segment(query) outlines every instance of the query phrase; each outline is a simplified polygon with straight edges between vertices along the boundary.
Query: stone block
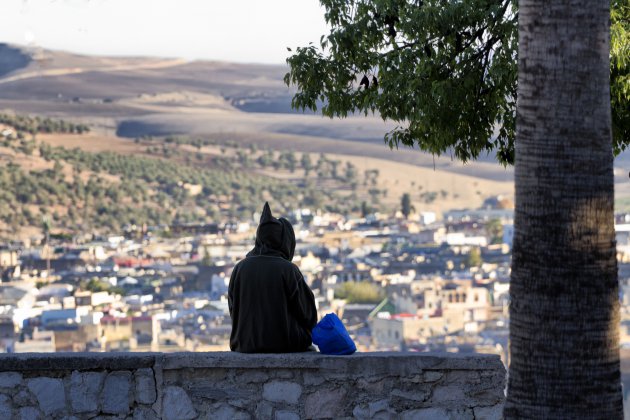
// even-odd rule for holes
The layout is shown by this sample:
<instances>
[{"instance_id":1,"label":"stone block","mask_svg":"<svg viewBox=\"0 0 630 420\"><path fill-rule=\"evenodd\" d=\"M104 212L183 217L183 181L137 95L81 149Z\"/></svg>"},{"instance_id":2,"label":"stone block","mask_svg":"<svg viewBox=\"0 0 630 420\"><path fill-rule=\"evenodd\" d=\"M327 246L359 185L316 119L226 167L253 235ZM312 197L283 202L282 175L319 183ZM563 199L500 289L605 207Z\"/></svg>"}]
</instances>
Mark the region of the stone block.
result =
<instances>
[{"instance_id":1,"label":"stone block","mask_svg":"<svg viewBox=\"0 0 630 420\"><path fill-rule=\"evenodd\" d=\"M156 392L156 387L154 373L153 369L149 368L142 368L134 371L135 387L135 400L142 404L153 404L156 400L157 393Z\"/></svg>"},{"instance_id":2,"label":"stone block","mask_svg":"<svg viewBox=\"0 0 630 420\"><path fill-rule=\"evenodd\" d=\"M367 405L357 405L353 410L353 417L360 420L365 420L370 419L370 411Z\"/></svg>"},{"instance_id":3,"label":"stone block","mask_svg":"<svg viewBox=\"0 0 630 420\"><path fill-rule=\"evenodd\" d=\"M145 407L136 407L133 412L133 416L132 419L135 420L158 420L158 416L157 415L152 409Z\"/></svg>"},{"instance_id":4,"label":"stone block","mask_svg":"<svg viewBox=\"0 0 630 420\"><path fill-rule=\"evenodd\" d=\"M22 420L37 420L42 419L42 417L38 409L34 407L22 407L19 411L19 419Z\"/></svg>"},{"instance_id":5,"label":"stone block","mask_svg":"<svg viewBox=\"0 0 630 420\"><path fill-rule=\"evenodd\" d=\"M0 372L0 388L14 388L21 384L22 380L22 374L15 372Z\"/></svg>"},{"instance_id":6,"label":"stone block","mask_svg":"<svg viewBox=\"0 0 630 420\"><path fill-rule=\"evenodd\" d=\"M320 418L341 417L343 409L343 402L347 392L344 388L334 388L332 389L322 389L308 395L305 404L305 413L307 418Z\"/></svg>"},{"instance_id":7,"label":"stone block","mask_svg":"<svg viewBox=\"0 0 630 420\"><path fill-rule=\"evenodd\" d=\"M255 416L259 419L268 419L272 418L273 411L273 407L269 402L265 401L260 401L256 406Z\"/></svg>"},{"instance_id":8,"label":"stone block","mask_svg":"<svg viewBox=\"0 0 630 420\"><path fill-rule=\"evenodd\" d=\"M196 418L197 414L188 395L181 387L173 386L167 386L164 391L162 414L165 420L190 420Z\"/></svg>"},{"instance_id":9,"label":"stone block","mask_svg":"<svg viewBox=\"0 0 630 420\"><path fill-rule=\"evenodd\" d=\"M427 382L430 382L425 380L423 375L421 374L417 374L412 376L402 378L403 381L405 382L409 382L415 384Z\"/></svg>"},{"instance_id":10,"label":"stone block","mask_svg":"<svg viewBox=\"0 0 630 420\"><path fill-rule=\"evenodd\" d=\"M426 408L404 411L400 416L400 420L472 420L474 419L472 411L468 409L451 410L444 408L432 407L430 408Z\"/></svg>"},{"instance_id":11,"label":"stone block","mask_svg":"<svg viewBox=\"0 0 630 420\"><path fill-rule=\"evenodd\" d=\"M368 406L369 413L371 418L373 418L379 413L384 412L388 412L389 410L389 405L388 401L383 399L384 400L380 400L373 402L369 403Z\"/></svg>"},{"instance_id":12,"label":"stone block","mask_svg":"<svg viewBox=\"0 0 630 420\"><path fill-rule=\"evenodd\" d=\"M10 419L12 416L12 404L11 399L8 395L0 394L0 418L5 419Z\"/></svg>"},{"instance_id":13,"label":"stone block","mask_svg":"<svg viewBox=\"0 0 630 420\"><path fill-rule=\"evenodd\" d=\"M71 375L70 386L70 400L73 413L90 413L99 411L99 397L103 384L105 373L101 372L83 372L73 371Z\"/></svg>"},{"instance_id":14,"label":"stone block","mask_svg":"<svg viewBox=\"0 0 630 420\"><path fill-rule=\"evenodd\" d=\"M374 394L378 396L381 396L387 392L391 385L391 380L388 379L372 378L369 379L361 378L357 381L357 387L362 390L363 390L369 394Z\"/></svg>"},{"instance_id":15,"label":"stone block","mask_svg":"<svg viewBox=\"0 0 630 420\"><path fill-rule=\"evenodd\" d=\"M296 413L291 411L281 410L276 412L275 416L275 420L300 420L300 416Z\"/></svg>"},{"instance_id":16,"label":"stone block","mask_svg":"<svg viewBox=\"0 0 630 420\"><path fill-rule=\"evenodd\" d=\"M187 385L189 395L194 398L200 398L219 401L229 400L231 401L241 399L249 399L254 392L251 385L248 387L245 383L240 387L234 385L226 387L222 387L218 384L198 384Z\"/></svg>"},{"instance_id":17,"label":"stone block","mask_svg":"<svg viewBox=\"0 0 630 420\"><path fill-rule=\"evenodd\" d=\"M497 387L485 389L479 389L483 386L476 385L478 386L469 386L466 393L471 401L475 401L475 405L486 406L492 406L500 403L504 400L505 396L503 389Z\"/></svg>"},{"instance_id":18,"label":"stone block","mask_svg":"<svg viewBox=\"0 0 630 420\"><path fill-rule=\"evenodd\" d=\"M474 418L477 420L499 420L503 419L503 412L504 404L502 403L494 406L488 407L475 407L473 411L474 411Z\"/></svg>"},{"instance_id":19,"label":"stone block","mask_svg":"<svg viewBox=\"0 0 630 420\"><path fill-rule=\"evenodd\" d=\"M277 378L284 379L293 379L294 375L293 371L289 370L281 369L275 369L273 372L273 376Z\"/></svg>"},{"instance_id":20,"label":"stone block","mask_svg":"<svg viewBox=\"0 0 630 420\"><path fill-rule=\"evenodd\" d=\"M456 370L454 371L447 372L445 380L443 382L447 384L461 385L464 384L479 384L481 379L479 372L467 370Z\"/></svg>"},{"instance_id":21,"label":"stone block","mask_svg":"<svg viewBox=\"0 0 630 420\"><path fill-rule=\"evenodd\" d=\"M16 394L13 398L13 403L19 407L34 406L38 403L35 398L27 389L23 389Z\"/></svg>"},{"instance_id":22,"label":"stone block","mask_svg":"<svg viewBox=\"0 0 630 420\"><path fill-rule=\"evenodd\" d=\"M424 381L429 382L435 382L441 379L444 375L442 372L428 370L430 371L425 371L423 374Z\"/></svg>"},{"instance_id":23,"label":"stone block","mask_svg":"<svg viewBox=\"0 0 630 420\"><path fill-rule=\"evenodd\" d=\"M221 404L213 410L208 416L208 420L250 420L252 416L247 413L237 409L228 404ZM272 417L258 417L261 418L266 418L268 419Z\"/></svg>"},{"instance_id":24,"label":"stone block","mask_svg":"<svg viewBox=\"0 0 630 420\"><path fill-rule=\"evenodd\" d=\"M105 379L101 395L102 411L107 414L117 414L126 415L130 412L131 396L131 371L115 371L108 374Z\"/></svg>"},{"instance_id":25,"label":"stone block","mask_svg":"<svg viewBox=\"0 0 630 420\"><path fill-rule=\"evenodd\" d=\"M281 381L273 381L265 384L263 387L263 398L268 401L279 402L290 404L297 404L302 393L302 386L296 383Z\"/></svg>"},{"instance_id":26,"label":"stone block","mask_svg":"<svg viewBox=\"0 0 630 420\"><path fill-rule=\"evenodd\" d=\"M399 420L399 416L392 410L388 410L390 411L382 411L376 414L374 415L376 416L371 417L371 420Z\"/></svg>"},{"instance_id":27,"label":"stone block","mask_svg":"<svg viewBox=\"0 0 630 420\"><path fill-rule=\"evenodd\" d=\"M390 394L393 397L400 399L419 402L423 402L427 400L431 392L426 388L418 385L417 390L412 391L397 389L392 390Z\"/></svg>"},{"instance_id":28,"label":"stone block","mask_svg":"<svg viewBox=\"0 0 630 420\"><path fill-rule=\"evenodd\" d=\"M35 396L41 409L46 417L51 417L62 413L65 411L66 405L65 390L61 379L44 377L28 379L27 385L29 389Z\"/></svg>"},{"instance_id":29,"label":"stone block","mask_svg":"<svg viewBox=\"0 0 630 420\"><path fill-rule=\"evenodd\" d=\"M433 390L431 401L435 403L439 403L457 401L463 401L467 398L465 394L463 384L459 385L439 386Z\"/></svg>"},{"instance_id":30,"label":"stone block","mask_svg":"<svg viewBox=\"0 0 630 420\"><path fill-rule=\"evenodd\" d=\"M237 376L236 380L240 383L260 383L265 382L269 379L269 375L265 372L260 371L256 370L250 370L243 372Z\"/></svg>"},{"instance_id":31,"label":"stone block","mask_svg":"<svg viewBox=\"0 0 630 420\"><path fill-rule=\"evenodd\" d=\"M303 382L305 386L317 386L321 384L326 381L326 379L323 375L309 371L303 373Z\"/></svg>"}]
</instances>

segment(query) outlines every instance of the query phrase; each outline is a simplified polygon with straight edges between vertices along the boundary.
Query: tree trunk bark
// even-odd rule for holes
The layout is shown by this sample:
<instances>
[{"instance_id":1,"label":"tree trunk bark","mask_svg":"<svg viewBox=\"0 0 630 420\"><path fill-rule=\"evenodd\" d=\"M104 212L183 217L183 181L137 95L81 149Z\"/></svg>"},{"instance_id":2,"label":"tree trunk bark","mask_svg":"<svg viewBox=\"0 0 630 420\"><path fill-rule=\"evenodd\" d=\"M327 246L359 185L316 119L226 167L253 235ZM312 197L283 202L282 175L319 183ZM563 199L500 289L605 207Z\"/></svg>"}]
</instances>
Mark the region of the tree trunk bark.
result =
<instances>
[{"instance_id":1,"label":"tree trunk bark","mask_svg":"<svg viewBox=\"0 0 630 420\"><path fill-rule=\"evenodd\" d=\"M623 418L618 342L619 307L614 227L614 197L609 80L609 0L519 0L519 62L515 175L516 206L511 288L510 323L511 363L509 367L508 392L504 414L506 418L569 418L610 419Z\"/></svg>"}]
</instances>

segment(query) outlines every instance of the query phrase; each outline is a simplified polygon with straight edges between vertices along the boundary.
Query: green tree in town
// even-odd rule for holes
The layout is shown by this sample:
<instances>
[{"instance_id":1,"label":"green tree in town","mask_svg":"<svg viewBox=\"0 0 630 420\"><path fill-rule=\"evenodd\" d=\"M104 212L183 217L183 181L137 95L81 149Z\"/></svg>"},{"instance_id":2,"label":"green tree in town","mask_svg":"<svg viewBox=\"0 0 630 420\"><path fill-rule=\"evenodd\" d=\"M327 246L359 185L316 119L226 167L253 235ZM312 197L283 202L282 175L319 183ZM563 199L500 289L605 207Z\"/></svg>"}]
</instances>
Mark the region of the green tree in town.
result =
<instances>
[{"instance_id":1,"label":"green tree in town","mask_svg":"<svg viewBox=\"0 0 630 420\"><path fill-rule=\"evenodd\" d=\"M364 218L369 214L373 212L373 208L371 206L370 207L366 201L362 201L360 207L361 216Z\"/></svg>"},{"instance_id":2,"label":"green tree in town","mask_svg":"<svg viewBox=\"0 0 630 420\"><path fill-rule=\"evenodd\" d=\"M413 205L411 203L410 193L404 193L401 198L401 211L406 220L406 217L407 219L413 210Z\"/></svg>"},{"instance_id":3,"label":"green tree in town","mask_svg":"<svg viewBox=\"0 0 630 420\"><path fill-rule=\"evenodd\" d=\"M482 262L481 253L479 247L472 247L467 255L465 266L469 268L473 267L477 267L481 266Z\"/></svg>"},{"instance_id":4,"label":"green tree in town","mask_svg":"<svg viewBox=\"0 0 630 420\"><path fill-rule=\"evenodd\" d=\"M378 303L384 298L384 294L381 288L374 284L368 281L363 281L359 282L345 282L340 287L335 290L335 297L339 299L344 299L349 303Z\"/></svg>"},{"instance_id":5,"label":"green tree in town","mask_svg":"<svg viewBox=\"0 0 630 420\"><path fill-rule=\"evenodd\" d=\"M200 263L203 266L212 266L213 264L213 260L210 254L210 251L208 246L203 247L203 256Z\"/></svg>"},{"instance_id":6,"label":"green tree in town","mask_svg":"<svg viewBox=\"0 0 630 420\"><path fill-rule=\"evenodd\" d=\"M493 219L488 221L485 228L488 235L490 239L490 244L498 244L502 243L503 239L503 225L500 219Z\"/></svg>"}]
</instances>

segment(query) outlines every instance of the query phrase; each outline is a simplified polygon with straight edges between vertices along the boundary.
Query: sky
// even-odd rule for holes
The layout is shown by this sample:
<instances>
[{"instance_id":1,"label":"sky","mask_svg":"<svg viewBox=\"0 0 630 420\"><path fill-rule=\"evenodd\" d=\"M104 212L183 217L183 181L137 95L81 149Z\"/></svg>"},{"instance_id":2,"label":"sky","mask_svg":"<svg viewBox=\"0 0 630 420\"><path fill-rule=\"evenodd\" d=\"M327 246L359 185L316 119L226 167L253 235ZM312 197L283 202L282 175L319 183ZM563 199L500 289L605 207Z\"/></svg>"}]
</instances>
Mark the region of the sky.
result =
<instances>
[{"instance_id":1,"label":"sky","mask_svg":"<svg viewBox=\"0 0 630 420\"><path fill-rule=\"evenodd\" d=\"M287 47L305 46L310 42L317 42L326 31L323 9L316 0L20 0L1 0L0 42L5 42L94 55L150 56L202 59L254 63L283 64L288 54Z\"/></svg>"}]
</instances>

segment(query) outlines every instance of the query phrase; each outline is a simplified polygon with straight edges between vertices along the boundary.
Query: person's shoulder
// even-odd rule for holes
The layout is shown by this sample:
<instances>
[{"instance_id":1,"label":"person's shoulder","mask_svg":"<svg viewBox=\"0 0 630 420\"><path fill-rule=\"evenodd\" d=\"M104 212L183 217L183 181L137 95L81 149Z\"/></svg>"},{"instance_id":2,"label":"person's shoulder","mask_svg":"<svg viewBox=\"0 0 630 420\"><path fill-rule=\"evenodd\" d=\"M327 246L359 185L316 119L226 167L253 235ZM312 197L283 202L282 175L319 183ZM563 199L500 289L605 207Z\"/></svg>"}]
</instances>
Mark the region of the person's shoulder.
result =
<instances>
[{"instance_id":1,"label":"person's shoulder","mask_svg":"<svg viewBox=\"0 0 630 420\"><path fill-rule=\"evenodd\" d=\"M293 263L283 258L278 256L256 255L252 255L245 258L239 261L234 267L243 267L251 265L268 264L272 264L281 266L286 267L290 267L295 265Z\"/></svg>"},{"instance_id":2,"label":"person's shoulder","mask_svg":"<svg viewBox=\"0 0 630 420\"><path fill-rule=\"evenodd\" d=\"M251 258L249 257L245 257L247 258L242 259L235 264L233 268L233 271L237 271L245 266L249 265L247 260Z\"/></svg>"},{"instance_id":3,"label":"person's shoulder","mask_svg":"<svg viewBox=\"0 0 630 420\"><path fill-rule=\"evenodd\" d=\"M291 268L293 272L296 276L303 276L300 269L295 263L291 262L289 262L291 266Z\"/></svg>"},{"instance_id":4,"label":"person's shoulder","mask_svg":"<svg viewBox=\"0 0 630 420\"><path fill-rule=\"evenodd\" d=\"M242 266L255 266L261 264L267 265L271 265L277 270L286 272L297 273L301 274L299 269L297 265L291 261L281 257L277 256L270 256L262 255L260 256L251 256L247 257L239 262Z\"/></svg>"}]
</instances>

